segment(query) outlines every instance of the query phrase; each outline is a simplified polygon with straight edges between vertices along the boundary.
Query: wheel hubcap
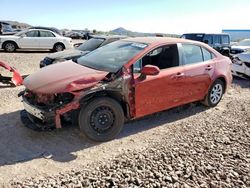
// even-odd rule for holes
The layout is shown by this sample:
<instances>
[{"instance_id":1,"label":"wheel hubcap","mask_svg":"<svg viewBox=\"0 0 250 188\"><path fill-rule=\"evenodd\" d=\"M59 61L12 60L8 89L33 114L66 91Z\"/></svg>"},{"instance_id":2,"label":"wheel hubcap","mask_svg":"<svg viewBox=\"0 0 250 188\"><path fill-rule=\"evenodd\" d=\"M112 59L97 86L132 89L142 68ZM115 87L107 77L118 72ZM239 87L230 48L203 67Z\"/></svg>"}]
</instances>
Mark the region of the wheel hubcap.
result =
<instances>
[{"instance_id":1,"label":"wheel hubcap","mask_svg":"<svg viewBox=\"0 0 250 188\"><path fill-rule=\"evenodd\" d=\"M99 133L102 133L112 128L114 121L114 115L113 110L108 107L106 107L102 106L104 107L99 107L95 109L92 113L90 117L90 123L92 128Z\"/></svg>"},{"instance_id":2,"label":"wheel hubcap","mask_svg":"<svg viewBox=\"0 0 250 188\"><path fill-rule=\"evenodd\" d=\"M56 47L56 51L63 51L63 47L61 45L57 45Z\"/></svg>"},{"instance_id":3,"label":"wheel hubcap","mask_svg":"<svg viewBox=\"0 0 250 188\"><path fill-rule=\"evenodd\" d=\"M214 104L218 103L220 100L222 96L223 92L223 88L221 84L216 84L212 89L210 97L211 102Z\"/></svg>"},{"instance_id":4,"label":"wheel hubcap","mask_svg":"<svg viewBox=\"0 0 250 188\"><path fill-rule=\"evenodd\" d=\"M14 51L15 47L13 44L9 43L8 44L7 43L5 47L7 51Z\"/></svg>"}]
</instances>

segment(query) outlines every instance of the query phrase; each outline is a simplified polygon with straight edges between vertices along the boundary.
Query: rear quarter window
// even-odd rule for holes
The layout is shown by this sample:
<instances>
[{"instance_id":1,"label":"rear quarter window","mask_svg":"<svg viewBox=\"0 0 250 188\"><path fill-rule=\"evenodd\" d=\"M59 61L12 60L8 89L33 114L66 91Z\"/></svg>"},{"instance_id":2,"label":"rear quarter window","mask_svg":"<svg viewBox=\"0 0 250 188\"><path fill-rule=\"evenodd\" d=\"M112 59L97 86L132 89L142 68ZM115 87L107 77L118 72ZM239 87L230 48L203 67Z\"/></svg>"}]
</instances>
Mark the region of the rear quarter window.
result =
<instances>
[{"instance_id":1,"label":"rear quarter window","mask_svg":"<svg viewBox=\"0 0 250 188\"><path fill-rule=\"evenodd\" d=\"M203 57L204 61L208 61L214 58L214 55L210 52L204 48L202 48Z\"/></svg>"}]
</instances>

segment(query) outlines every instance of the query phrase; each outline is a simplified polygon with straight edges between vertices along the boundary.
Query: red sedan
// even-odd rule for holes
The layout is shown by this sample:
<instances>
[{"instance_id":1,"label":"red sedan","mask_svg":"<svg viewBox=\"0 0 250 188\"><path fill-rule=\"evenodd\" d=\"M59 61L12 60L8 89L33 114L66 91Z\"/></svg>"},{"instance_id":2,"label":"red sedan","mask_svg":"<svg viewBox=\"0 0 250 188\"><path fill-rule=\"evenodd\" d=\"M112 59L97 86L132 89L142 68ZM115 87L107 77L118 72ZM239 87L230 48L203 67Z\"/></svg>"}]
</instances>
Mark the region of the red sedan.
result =
<instances>
[{"instance_id":1,"label":"red sedan","mask_svg":"<svg viewBox=\"0 0 250 188\"><path fill-rule=\"evenodd\" d=\"M26 88L23 93L23 98L25 110L22 113L22 119L25 124L29 124L38 129L61 128L63 124L67 123L78 124L82 132L89 138L96 141L106 141L112 139L121 131L124 121L133 119L195 101L202 101L205 105L213 107L219 103L222 97L232 80L230 65L231 61L227 57L223 56L205 44L198 42L182 39L151 37L133 38L120 40L100 48L80 58L77 62L67 61L44 68L26 78L24 82Z\"/></svg>"}]
</instances>

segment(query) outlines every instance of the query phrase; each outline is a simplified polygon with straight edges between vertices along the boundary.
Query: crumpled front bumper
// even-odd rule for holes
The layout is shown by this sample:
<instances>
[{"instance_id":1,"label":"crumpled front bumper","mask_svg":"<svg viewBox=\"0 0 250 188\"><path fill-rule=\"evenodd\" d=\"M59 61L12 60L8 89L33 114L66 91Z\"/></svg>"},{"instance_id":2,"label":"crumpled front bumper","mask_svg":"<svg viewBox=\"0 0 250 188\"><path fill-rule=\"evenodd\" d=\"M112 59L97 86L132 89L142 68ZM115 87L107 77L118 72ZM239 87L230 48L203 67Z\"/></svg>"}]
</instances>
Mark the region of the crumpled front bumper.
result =
<instances>
[{"instance_id":1,"label":"crumpled front bumper","mask_svg":"<svg viewBox=\"0 0 250 188\"><path fill-rule=\"evenodd\" d=\"M73 101L67 104L65 104L59 107L56 107L47 109L42 109L35 106L29 103L27 99L23 96L24 111L21 114L22 123L33 129L39 129L46 130L56 128L62 128L61 121L61 117L68 112L78 109L80 106L79 102L73 100ZM30 125L33 124L32 126Z\"/></svg>"},{"instance_id":2,"label":"crumpled front bumper","mask_svg":"<svg viewBox=\"0 0 250 188\"><path fill-rule=\"evenodd\" d=\"M47 111L38 108L28 102L24 96L23 99L24 110L21 111L21 119L23 124L32 129L37 130L49 130L55 128L55 121L54 121L56 114L55 116L55 111Z\"/></svg>"},{"instance_id":3,"label":"crumpled front bumper","mask_svg":"<svg viewBox=\"0 0 250 188\"><path fill-rule=\"evenodd\" d=\"M54 124L42 124L41 122L37 121L37 119L26 111L27 110L22 110L20 113L20 117L23 124L27 127L31 129L36 131L40 131L51 130L55 128Z\"/></svg>"}]
</instances>

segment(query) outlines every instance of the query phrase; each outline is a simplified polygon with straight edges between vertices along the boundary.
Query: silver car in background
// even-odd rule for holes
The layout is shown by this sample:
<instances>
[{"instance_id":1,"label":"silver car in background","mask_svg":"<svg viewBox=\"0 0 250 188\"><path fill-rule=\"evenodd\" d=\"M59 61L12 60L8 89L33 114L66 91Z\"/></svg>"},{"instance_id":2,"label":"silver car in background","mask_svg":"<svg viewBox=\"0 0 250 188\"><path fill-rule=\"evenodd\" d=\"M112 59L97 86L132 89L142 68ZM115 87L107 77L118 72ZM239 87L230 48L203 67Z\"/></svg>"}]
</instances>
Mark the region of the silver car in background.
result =
<instances>
[{"instance_id":1,"label":"silver car in background","mask_svg":"<svg viewBox=\"0 0 250 188\"><path fill-rule=\"evenodd\" d=\"M236 76L243 78L250 78L250 49L249 51L242 53L240 53L232 57L232 73L235 77Z\"/></svg>"}]
</instances>

